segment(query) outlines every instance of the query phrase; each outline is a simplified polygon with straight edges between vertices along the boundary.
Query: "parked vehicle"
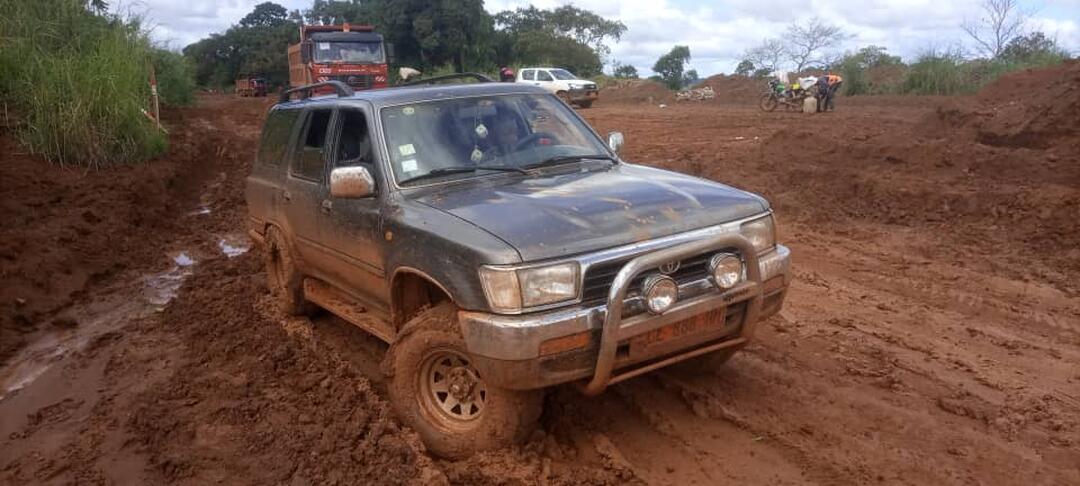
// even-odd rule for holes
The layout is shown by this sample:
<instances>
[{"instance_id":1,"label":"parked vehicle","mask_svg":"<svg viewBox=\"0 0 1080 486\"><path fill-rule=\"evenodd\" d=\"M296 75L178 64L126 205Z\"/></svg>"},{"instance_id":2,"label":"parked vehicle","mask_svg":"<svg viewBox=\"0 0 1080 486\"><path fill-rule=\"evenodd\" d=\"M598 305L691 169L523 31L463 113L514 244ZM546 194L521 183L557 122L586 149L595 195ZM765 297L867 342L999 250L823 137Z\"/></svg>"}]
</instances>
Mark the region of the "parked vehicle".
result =
<instances>
[{"instance_id":1,"label":"parked vehicle","mask_svg":"<svg viewBox=\"0 0 1080 486\"><path fill-rule=\"evenodd\" d=\"M573 381L588 395L600 394L610 385L684 360L723 362L751 341L757 322L781 309L791 277L788 249L776 242L772 209L762 197L712 181L624 161L619 154L625 138L615 131L604 142L575 111L544 89L519 83L489 82L410 86L355 92L339 81L301 88L300 92L331 88L337 95L280 102L269 112L246 191L251 236L265 253L269 285L286 311L300 315L316 304L390 344L384 363L390 400L400 418L418 432L432 452L448 458L503 446L530 435L541 412L543 388Z\"/></svg>"},{"instance_id":2,"label":"parked vehicle","mask_svg":"<svg viewBox=\"0 0 1080 486\"><path fill-rule=\"evenodd\" d=\"M243 77L236 80L235 85L235 93L242 97L261 97L267 95L267 82L264 78L258 77Z\"/></svg>"},{"instance_id":3,"label":"parked vehicle","mask_svg":"<svg viewBox=\"0 0 1080 486\"><path fill-rule=\"evenodd\" d=\"M342 25L300 25L300 42L288 46L288 56L290 68L290 86L297 87L319 82L339 81L356 90L386 87L388 83L388 60L391 54L381 35L374 32L374 27L369 25L353 25L346 23Z\"/></svg>"},{"instance_id":4,"label":"parked vehicle","mask_svg":"<svg viewBox=\"0 0 1080 486\"><path fill-rule=\"evenodd\" d=\"M563 99L567 104L575 104L583 108L589 108L598 97L598 86L591 81L578 79L575 75L564 69L556 68L537 68L523 68L518 71L517 82L539 86Z\"/></svg>"},{"instance_id":5,"label":"parked vehicle","mask_svg":"<svg viewBox=\"0 0 1080 486\"><path fill-rule=\"evenodd\" d=\"M759 108L763 111L770 112L775 110L779 106L784 106L786 110L802 110L805 100L813 97L816 92L816 88L813 84L806 88L800 83L793 84L791 88L786 87L782 82L776 79L773 79L768 82L768 86L765 93L762 94L759 100Z\"/></svg>"}]
</instances>

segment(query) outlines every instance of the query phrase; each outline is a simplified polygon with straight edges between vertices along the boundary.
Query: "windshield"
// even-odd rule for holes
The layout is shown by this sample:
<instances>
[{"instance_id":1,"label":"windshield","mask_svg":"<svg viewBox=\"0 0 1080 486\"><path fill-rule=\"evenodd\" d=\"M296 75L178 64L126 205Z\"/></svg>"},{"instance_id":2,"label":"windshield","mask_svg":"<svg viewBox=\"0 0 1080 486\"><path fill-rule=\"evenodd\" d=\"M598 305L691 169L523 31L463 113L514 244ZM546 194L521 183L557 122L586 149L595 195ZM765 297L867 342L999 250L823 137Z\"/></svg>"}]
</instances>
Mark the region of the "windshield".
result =
<instances>
[{"instance_id":1,"label":"windshield","mask_svg":"<svg viewBox=\"0 0 1080 486\"><path fill-rule=\"evenodd\" d=\"M582 156L612 157L606 147L567 106L551 95L500 95L494 96L424 102L384 108L381 112L392 171L399 183L406 186L474 177L498 170L518 170L558 158Z\"/></svg>"},{"instance_id":2,"label":"windshield","mask_svg":"<svg viewBox=\"0 0 1080 486\"><path fill-rule=\"evenodd\" d=\"M571 73L565 70L561 69L553 69L549 71L556 79L561 80L573 80L578 78Z\"/></svg>"},{"instance_id":3,"label":"windshield","mask_svg":"<svg viewBox=\"0 0 1080 486\"><path fill-rule=\"evenodd\" d=\"M384 62L382 42L314 42L314 62L373 63L380 64Z\"/></svg>"}]
</instances>

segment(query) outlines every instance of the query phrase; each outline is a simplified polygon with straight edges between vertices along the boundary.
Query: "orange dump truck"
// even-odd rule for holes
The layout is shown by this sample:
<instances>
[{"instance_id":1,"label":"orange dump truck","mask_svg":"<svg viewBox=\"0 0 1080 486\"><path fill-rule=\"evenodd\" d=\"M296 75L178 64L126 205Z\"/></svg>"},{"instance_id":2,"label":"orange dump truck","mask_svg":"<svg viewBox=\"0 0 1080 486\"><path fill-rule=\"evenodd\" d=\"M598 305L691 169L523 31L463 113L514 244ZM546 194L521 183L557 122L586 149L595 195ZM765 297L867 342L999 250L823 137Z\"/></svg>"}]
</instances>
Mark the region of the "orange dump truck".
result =
<instances>
[{"instance_id":1,"label":"orange dump truck","mask_svg":"<svg viewBox=\"0 0 1080 486\"><path fill-rule=\"evenodd\" d=\"M334 80L344 82L355 90L388 87L388 58L387 47L381 35L374 32L374 27L367 25L351 25L347 23L342 25L301 25L300 30L300 42L289 46L288 53L290 68L290 86L297 87L314 83Z\"/></svg>"}]
</instances>

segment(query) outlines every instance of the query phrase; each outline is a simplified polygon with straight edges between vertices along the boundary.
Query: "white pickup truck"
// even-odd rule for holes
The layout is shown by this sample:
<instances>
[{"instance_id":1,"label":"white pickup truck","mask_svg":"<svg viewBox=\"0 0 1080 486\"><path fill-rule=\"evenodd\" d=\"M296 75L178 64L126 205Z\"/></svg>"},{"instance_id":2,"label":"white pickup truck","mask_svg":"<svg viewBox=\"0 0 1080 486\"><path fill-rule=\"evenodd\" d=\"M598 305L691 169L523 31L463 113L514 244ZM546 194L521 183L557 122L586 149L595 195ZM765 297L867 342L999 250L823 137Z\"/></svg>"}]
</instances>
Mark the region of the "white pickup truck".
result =
<instances>
[{"instance_id":1,"label":"white pickup truck","mask_svg":"<svg viewBox=\"0 0 1080 486\"><path fill-rule=\"evenodd\" d=\"M530 68L523 68L518 71L516 82L530 84L541 87L563 99L567 104L575 104L583 108L589 108L598 97L598 85L590 81L580 79L565 69L545 67L532 67Z\"/></svg>"}]
</instances>

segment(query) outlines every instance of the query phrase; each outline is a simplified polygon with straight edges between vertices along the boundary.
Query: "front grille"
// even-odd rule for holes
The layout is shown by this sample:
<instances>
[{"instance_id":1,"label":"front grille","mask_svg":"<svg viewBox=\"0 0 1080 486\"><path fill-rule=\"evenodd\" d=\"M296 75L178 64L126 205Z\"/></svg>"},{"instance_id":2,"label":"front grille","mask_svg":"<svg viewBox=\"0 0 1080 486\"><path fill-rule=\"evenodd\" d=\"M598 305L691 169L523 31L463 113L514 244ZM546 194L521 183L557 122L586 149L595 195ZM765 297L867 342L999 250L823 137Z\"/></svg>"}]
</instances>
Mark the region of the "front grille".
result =
<instances>
[{"instance_id":1,"label":"front grille","mask_svg":"<svg viewBox=\"0 0 1080 486\"><path fill-rule=\"evenodd\" d=\"M589 267L583 281L582 302L587 305L595 305L606 300L615 276L630 259L602 263ZM669 275L677 281L680 285L705 278L709 275L708 264L711 257L716 252L710 252L681 260L679 269ZM631 283L629 287L628 295L640 289L644 280L648 275L657 271L656 269L649 269L638 275Z\"/></svg>"},{"instance_id":2,"label":"front grille","mask_svg":"<svg viewBox=\"0 0 1080 486\"><path fill-rule=\"evenodd\" d=\"M368 74L352 74L350 75L341 75L332 77L332 79L345 83L351 87L359 89L367 89L371 87L375 76Z\"/></svg>"}]
</instances>

